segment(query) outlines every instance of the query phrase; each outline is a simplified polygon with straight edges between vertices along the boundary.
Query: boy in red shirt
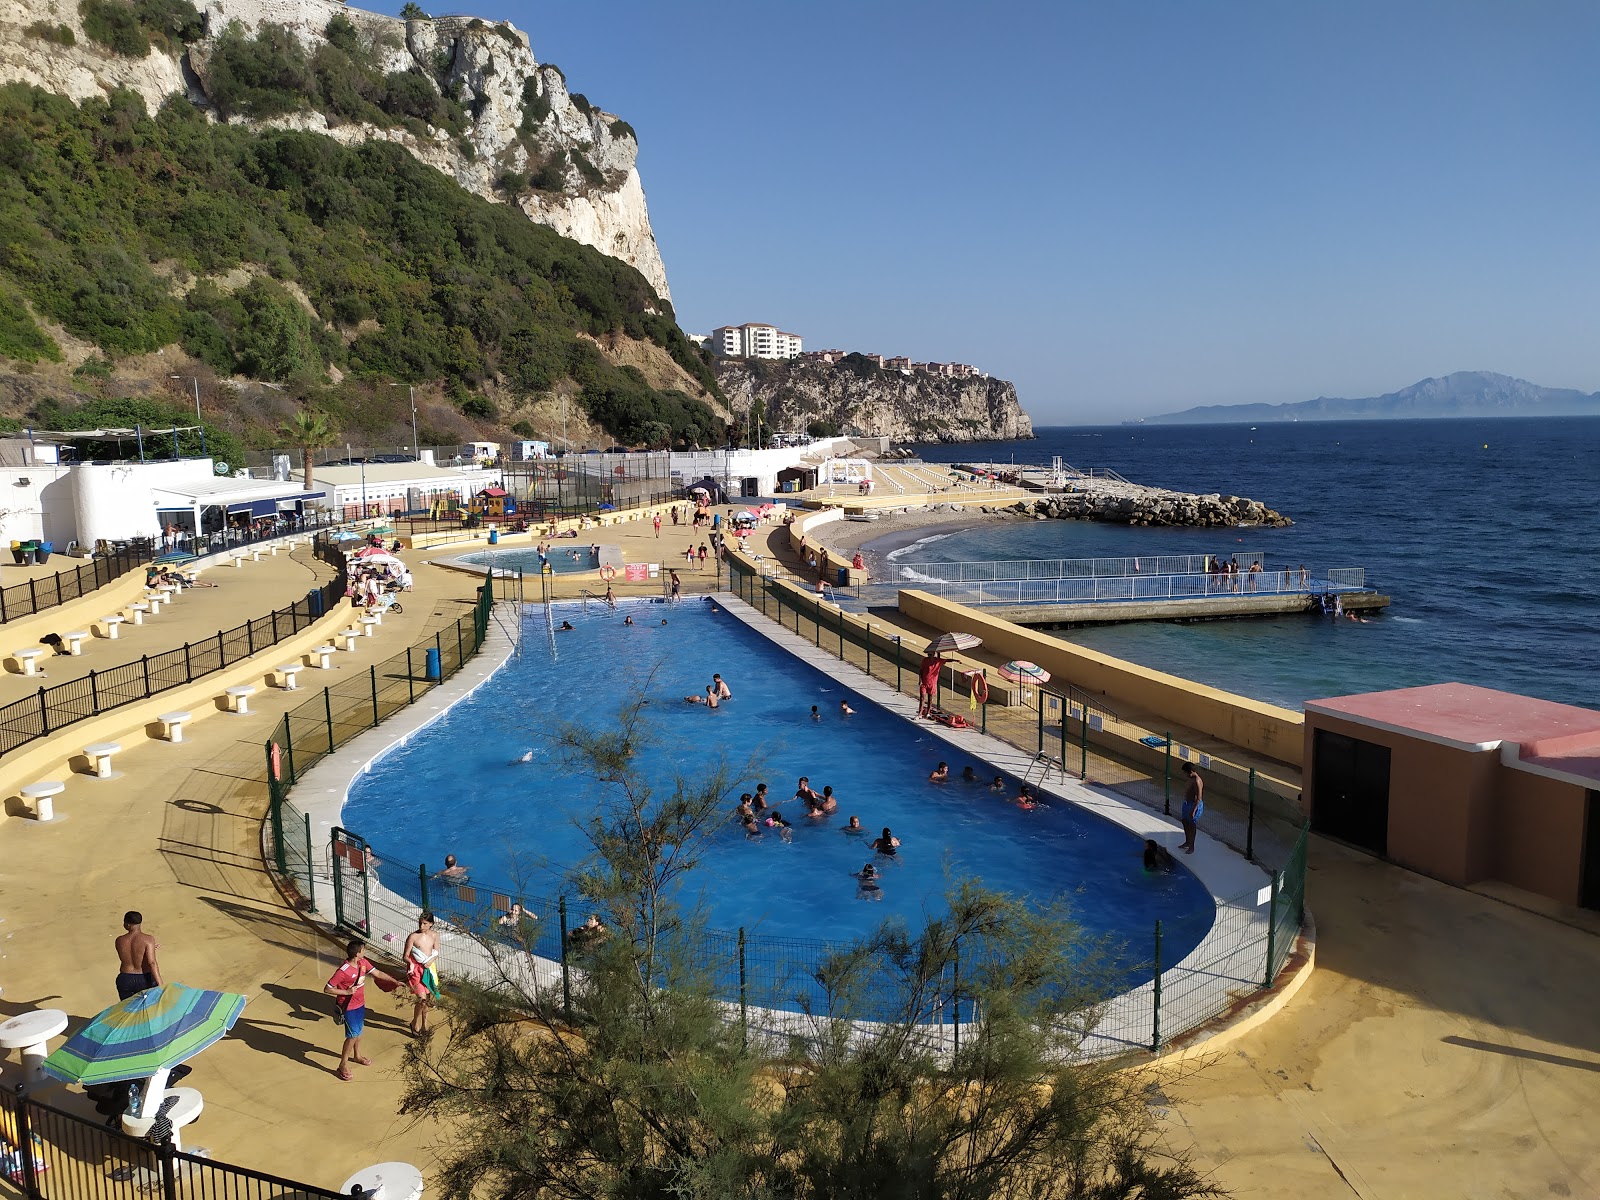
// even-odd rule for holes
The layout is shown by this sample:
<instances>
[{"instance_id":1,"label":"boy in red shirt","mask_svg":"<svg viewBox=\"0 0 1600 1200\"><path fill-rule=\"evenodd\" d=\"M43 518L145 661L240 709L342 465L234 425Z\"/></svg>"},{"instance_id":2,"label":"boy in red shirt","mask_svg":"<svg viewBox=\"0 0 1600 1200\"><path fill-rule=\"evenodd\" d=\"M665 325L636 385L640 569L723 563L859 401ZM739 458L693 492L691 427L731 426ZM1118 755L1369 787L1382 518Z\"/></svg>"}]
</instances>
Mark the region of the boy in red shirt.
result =
<instances>
[{"instance_id":1,"label":"boy in red shirt","mask_svg":"<svg viewBox=\"0 0 1600 1200\"><path fill-rule=\"evenodd\" d=\"M372 1061L359 1053L359 1042L364 1028L365 1006L364 985L369 976L387 992L398 986L398 981L375 967L362 953L364 943L356 938L347 944L347 958L325 985L324 991L334 996L343 1021L345 1037L337 1073L339 1080L352 1080L351 1064L370 1066Z\"/></svg>"}]
</instances>

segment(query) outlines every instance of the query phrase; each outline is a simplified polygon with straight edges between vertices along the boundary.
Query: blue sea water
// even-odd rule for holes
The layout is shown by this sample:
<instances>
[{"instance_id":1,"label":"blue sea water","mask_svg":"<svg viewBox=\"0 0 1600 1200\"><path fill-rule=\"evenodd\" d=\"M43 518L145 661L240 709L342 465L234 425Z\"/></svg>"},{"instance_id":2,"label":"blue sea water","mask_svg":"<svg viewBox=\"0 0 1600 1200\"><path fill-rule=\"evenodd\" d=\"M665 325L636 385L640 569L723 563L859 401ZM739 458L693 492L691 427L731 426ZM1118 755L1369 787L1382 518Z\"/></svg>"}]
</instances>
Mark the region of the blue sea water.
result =
<instances>
[{"instance_id":1,"label":"blue sea water","mask_svg":"<svg viewBox=\"0 0 1600 1200\"><path fill-rule=\"evenodd\" d=\"M1597 517L1600 512L1600 418L1519 419L1043 428L1035 441L922 447L928 461L988 460L1045 463L1056 453L1075 467L1110 467L1136 482L1200 493L1236 494L1262 501L1296 521L1285 529L1177 530L1062 521L991 524L932 540L899 556L903 562L1265 551L1269 566L1366 567L1368 582L1394 599L1389 611L1367 624L1294 616L1188 624L1144 623L1060 632L1068 641L1292 708L1311 698L1455 680L1600 708Z\"/></svg>"},{"instance_id":2,"label":"blue sea water","mask_svg":"<svg viewBox=\"0 0 1600 1200\"><path fill-rule=\"evenodd\" d=\"M404 890L417 879L416 863L437 871L446 852L470 868L473 884L534 902L568 891L567 874L589 850L581 826L606 789L563 757L556 738L562 720L615 728L619 701L639 688L648 696L652 738L636 759L658 796L670 791L679 772L691 777L724 754L733 765L755 760L754 772L740 774L726 807L763 780L793 827L792 842L770 830L752 842L730 818L717 829L704 866L690 877L687 898L714 929L843 943L870 932L891 915L915 927L940 910L948 878L973 874L992 886L1041 899L1065 894L1086 933L1128 945L1123 966L1133 972L1150 959L1149 935L1157 918L1165 922L1168 962L1187 954L1210 927L1214 909L1207 891L1187 870L1155 876L1142 869L1142 843L1130 833L1072 805L1054 803L1026 812L1014 804L1016 780L999 795L974 782L932 783L927 775L944 758L957 778L969 763L925 731L855 695L701 600L675 605L626 602L638 624L556 605L555 619L571 618L575 631L549 635L540 608L527 611L523 653L435 724L379 760L351 791L343 822L372 842L392 885ZM810 820L792 797L801 774L818 790L831 784L841 800L838 815ZM703 690L715 670L729 682L734 698L715 711L682 700ZM885 877L876 900L862 899L852 874L874 860ZM893 859L875 856L867 844L887 825L903 843ZM842 833L848 815L859 814L866 835ZM838 712L847 697L856 714Z\"/></svg>"}]
</instances>

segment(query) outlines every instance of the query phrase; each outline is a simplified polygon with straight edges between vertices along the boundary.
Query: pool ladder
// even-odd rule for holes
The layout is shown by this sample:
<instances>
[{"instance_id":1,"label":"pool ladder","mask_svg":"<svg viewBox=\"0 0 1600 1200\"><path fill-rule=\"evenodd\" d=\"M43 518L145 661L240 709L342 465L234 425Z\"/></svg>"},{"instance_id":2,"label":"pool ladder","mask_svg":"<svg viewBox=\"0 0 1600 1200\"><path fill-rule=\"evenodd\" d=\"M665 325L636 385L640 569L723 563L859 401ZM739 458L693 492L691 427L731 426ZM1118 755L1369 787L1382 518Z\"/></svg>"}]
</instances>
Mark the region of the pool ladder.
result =
<instances>
[{"instance_id":1,"label":"pool ladder","mask_svg":"<svg viewBox=\"0 0 1600 1200\"><path fill-rule=\"evenodd\" d=\"M1023 782L1031 784L1036 782L1040 784L1047 782L1051 770L1059 772L1062 782L1066 782L1067 774L1063 760L1044 752L1038 752L1024 774ZM1037 781L1033 778L1036 767L1040 770Z\"/></svg>"}]
</instances>

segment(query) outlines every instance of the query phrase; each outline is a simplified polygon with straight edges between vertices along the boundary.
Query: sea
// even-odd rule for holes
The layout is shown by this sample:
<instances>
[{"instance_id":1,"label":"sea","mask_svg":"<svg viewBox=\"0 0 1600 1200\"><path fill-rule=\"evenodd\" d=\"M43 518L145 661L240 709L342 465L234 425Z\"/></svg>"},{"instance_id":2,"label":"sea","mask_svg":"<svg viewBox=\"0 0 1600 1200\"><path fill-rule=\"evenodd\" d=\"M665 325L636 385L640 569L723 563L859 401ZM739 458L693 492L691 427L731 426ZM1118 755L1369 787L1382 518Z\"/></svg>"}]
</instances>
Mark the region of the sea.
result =
<instances>
[{"instance_id":1,"label":"sea","mask_svg":"<svg viewBox=\"0 0 1600 1200\"><path fill-rule=\"evenodd\" d=\"M1392 607L1365 623L1302 614L1190 623L1142 622L1055 633L1067 641L1292 709L1310 699L1456 680L1600 709L1600 417L1170 426L1045 427L1034 440L919 447L926 461L1048 464L1054 455L1077 468L1111 468L1134 482L1194 492L1241 495L1261 501L1295 521L1284 529L1169 529L1058 520L992 523L954 532L935 532L891 554L898 573L910 579L918 562L1263 551L1268 567L1365 568L1369 585L1392 597Z\"/></svg>"}]
</instances>

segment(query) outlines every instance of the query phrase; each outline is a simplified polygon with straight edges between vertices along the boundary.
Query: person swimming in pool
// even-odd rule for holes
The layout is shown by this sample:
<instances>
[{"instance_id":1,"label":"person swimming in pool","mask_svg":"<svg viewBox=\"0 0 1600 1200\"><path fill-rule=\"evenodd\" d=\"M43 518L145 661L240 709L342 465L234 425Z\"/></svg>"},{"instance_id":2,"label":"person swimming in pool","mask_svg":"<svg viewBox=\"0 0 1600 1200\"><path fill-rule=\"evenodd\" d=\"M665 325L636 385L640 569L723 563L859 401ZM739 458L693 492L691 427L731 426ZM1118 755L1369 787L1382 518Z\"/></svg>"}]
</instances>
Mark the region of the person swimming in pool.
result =
<instances>
[{"instance_id":1,"label":"person swimming in pool","mask_svg":"<svg viewBox=\"0 0 1600 1200\"><path fill-rule=\"evenodd\" d=\"M749 792L741 795L739 804L736 808L734 815L735 820L744 821L754 816L754 810L752 804L753 798Z\"/></svg>"},{"instance_id":2,"label":"person swimming in pool","mask_svg":"<svg viewBox=\"0 0 1600 1200\"><path fill-rule=\"evenodd\" d=\"M753 799L753 805L758 811L767 807L768 784L762 782L757 785Z\"/></svg>"},{"instance_id":3,"label":"person swimming in pool","mask_svg":"<svg viewBox=\"0 0 1600 1200\"><path fill-rule=\"evenodd\" d=\"M818 721L822 720L819 706L813 705L810 710L810 716L813 721Z\"/></svg>"},{"instance_id":4,"label":"person swimming in pool","mask_svg":"<svg viewBox=\"0 0 1600 1200\"><path fill-rule=\"evenodd\" d=\"M949 775L948 765L945 761L940 761L928 777L930 781L937 782L944 782L948 781Z\"/></svg>"},{"instance_id":5,"label":"person swimming in pool","mask_svg":"<svg viewBox=\"0 0 1600 1200\"><path fill-rule=\"evenodd\" d=\"M867 862L858 873L852 873L858 882L857 899L882 900L882 892L879 874L876 867L873 863Z\"/></svg>"},{"instance_id":6,"label":"person swimming in pool","mask_svg":"<svg viewBox=\"0 0 1600 1200\"><path fill-rule=\"evenodd\" d=\"M890 857L895 856L901 844L900 840L893 835L889 827L884 827L881 836L870 843L870 848L882 855Z\"/></svg>"},{"instance_id":7,"label":"person swimming in pool","mask_svg":"<svg viewBox=\"0 0 1600 1200\"><path fill-rule=\"evenodd\" d=\"M1153 839L1147 839L1144 844L1143 857L1143 866L1146 871L1155 872L1168 872L1176 869L1177 863L1174 857L1166 849Z\"/></svg>"},{"instance_id":8,"label":"person swimming in pool","mask_svg":"<svg viewBox=\"0 0 1600 1200\"><path fill-rule=\"evenodd\" d=\"M849 704L847 700L841 699L839 707L840 715L842 716L855 715L855 710Z\"/></svg>"},{"instance_id":9,"label":"person swimming in pool","mask_svg":"<svg viewBox=\"0 0 1600 1200\"><path fill-rule=\"evenodd\" d=\"M976 771L971 765L967 765L963 770L962 777L963 782L970 783L978 782L978 777Z\"/></svg>"},{"instance_id":10,"label":"person swimming in pool","mask_svg":"<svg viewBox=\"0 0 1600 1200\"><path fill-rule=\"evenodd\" d=\"M759 839L763 836L761 827L753 816L743 820L742 827L748 839Z\"/></svg>"},{"instance_id":11,"label":"person swimming in pool","mask_svg":"<svg viewBox=\"0 0 1600 1200\"><path fill-rule=\"evenodd\" d=\"M805 802L818 798L818 794L809 783L809 777L802 776L798 778L795 799Z\"/></svg>"},{"instance_id":12,"label":"person swimming in pool","mask_svg":"<svg viewBox=\"0 0 1600 1200\"><path fill-rule=\"evenodd\" d=\"M1039 802L1028 784L1024 783L1019 786L1019 792L1016 802L1018 807L1026 811L1031 811L1037 807Z\"/></svg>"},{"instance_id":13,"label":"person swimming in pool","mask_svg":"<svg viewBox=\"0 0 1600 1200\"><path fill-rule=\"evenodd\" d=\"M772 809L766 819L765 824L769 827L775 829L784 841L792 841L792 828L778 809Z\"/></svg>"},{"instance_id":14,"label":"person swimming in pool","mask_svg":"<svg viewBox=\"0 0 1600 1200\"><path fill-rule=\"evenodd\" d=\"M631 614L629 615L625 615L624 626L634 626L635 624L634 620Z\"/></svg>"},{"instance_id":15,"label":"person swimming in pool","mask_svg":"<svg viewBox=\"0 0 1600 1200\"><path fill-rule=\"evenodd\" d=\"M575 627L567 620L563 620L558 630L562 632L570 631L574 631Z\"/></svg>"},{"instance_id":16,"label":"person swimming in pool","mask_svg":"<svg viewBox=\"0 0 1600 1200\"><path fill-rule=\"evenodd\" d=\"M865 832L864 828L861 824L858 816L852 814L849 818L846 826L842 828L841 832L848 835L854 835L859 836Z\"/></svg>"},{"instance_id":17,"label":"person swimming in pool","mask_svg":"<svg viewBox=\"0 0 1600 1200\"><path fill-rule=\"evenodd\" d=\"M714 673L712 680L712 686L715 692L716 697L720 700L732 699L731 691L726 683L720 673Z\"/></svg>"},{"instance_id":18,"label":"person swimming in pool","mask_svg":"<svg viewBox=\"0 0 1600 1200\"><path fill-rule=\"evenodd\" d=\"M1001 775L996 775L989 787L991 791L1006 791L1006 785Z\"/></svg>"}]
</instances>

